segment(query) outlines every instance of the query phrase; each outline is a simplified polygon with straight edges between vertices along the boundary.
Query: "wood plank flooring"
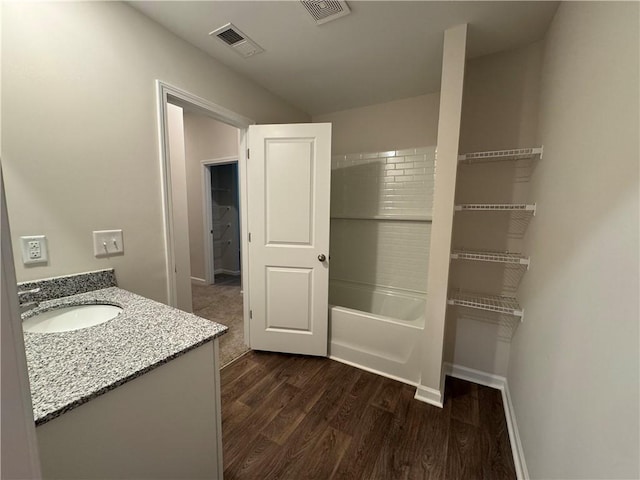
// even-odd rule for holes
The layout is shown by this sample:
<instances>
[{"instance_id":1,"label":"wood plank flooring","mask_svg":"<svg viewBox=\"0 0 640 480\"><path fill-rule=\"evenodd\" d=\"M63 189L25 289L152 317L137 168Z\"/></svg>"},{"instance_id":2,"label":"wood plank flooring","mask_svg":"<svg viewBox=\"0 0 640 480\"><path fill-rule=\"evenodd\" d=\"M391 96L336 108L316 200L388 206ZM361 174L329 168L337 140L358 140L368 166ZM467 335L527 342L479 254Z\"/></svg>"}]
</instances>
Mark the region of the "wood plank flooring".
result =
<instances>
[{"instance_id":1,"label":"wood plank flooring","mask_svg":"<svg viewBox=\"0 0 640 480\"><path fill-rule=\"evenodd\" d=\"M225 480L310 479L488 479L495 480L516 478L500 391L447 377L445 404L443 410L415 400L413 387L324 358L257 352L253 351L221 370L224 472Z\"/></svg>"}]
</instances>

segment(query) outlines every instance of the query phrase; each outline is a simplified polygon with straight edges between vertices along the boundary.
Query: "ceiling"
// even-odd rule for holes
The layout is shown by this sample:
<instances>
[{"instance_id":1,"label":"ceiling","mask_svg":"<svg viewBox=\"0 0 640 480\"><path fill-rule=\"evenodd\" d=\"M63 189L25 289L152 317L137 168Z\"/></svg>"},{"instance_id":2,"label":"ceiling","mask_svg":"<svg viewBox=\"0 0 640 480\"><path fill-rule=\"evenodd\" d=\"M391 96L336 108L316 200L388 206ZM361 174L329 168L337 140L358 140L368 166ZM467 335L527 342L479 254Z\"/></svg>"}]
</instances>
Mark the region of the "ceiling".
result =
<instances>
[{"instance_id":1,"label":"ceiling","mask_svg":"<svg viewBox=\"0 0 640 480\"><path fill-rule=\"evenodd\" d=\"M558 2L486 2L482 1L458 2L350 1L351 14L318 26L299 1L263 1L134 1L129 4L196 47L307 113L314 115L440 91L443 33L446 28L465 23L469 24L468 57L472 58L525 45L542 38L558 6ZM263 53L244 59L209 33L229 21L264 49Z\"/></svg>"}]
</instances>

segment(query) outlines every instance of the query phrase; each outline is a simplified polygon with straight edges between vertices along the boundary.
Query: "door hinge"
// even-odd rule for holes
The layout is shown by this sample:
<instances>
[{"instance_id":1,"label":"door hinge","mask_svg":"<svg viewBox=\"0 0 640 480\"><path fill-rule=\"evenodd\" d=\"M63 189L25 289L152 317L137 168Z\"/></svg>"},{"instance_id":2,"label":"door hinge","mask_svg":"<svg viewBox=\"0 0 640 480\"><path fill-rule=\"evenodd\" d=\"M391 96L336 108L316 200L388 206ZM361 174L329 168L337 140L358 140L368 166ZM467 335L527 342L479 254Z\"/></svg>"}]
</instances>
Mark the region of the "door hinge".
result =
<instances>
[{"instance_id":1,"label":"door hinge","mask_svg":"<svg viewBox=\"0 0 640 480\"><path fill-rule=\"evenodd\" d=\"M250 157L250 149L247 149L247 159L251 158Z\"/></svg>"},{"instance_id":2,"label":"door hinge","mask_svg":"<svg viewBox=\"0 0 640 480\"><path fill-rule=\"evenodd\" d=\"M249 314L249 318L252 319L252 310L250 310Z\"/></svg>"},{"instance_id":3,"label":"door hinge","mask_svg":"<svg viewBox=\"0 0 640 480\"><path fill-rule=\"evenodd\" d=\"M251 242L251 234L249 231L248 236L248 242Z\"/></svg>"}]
</instances>

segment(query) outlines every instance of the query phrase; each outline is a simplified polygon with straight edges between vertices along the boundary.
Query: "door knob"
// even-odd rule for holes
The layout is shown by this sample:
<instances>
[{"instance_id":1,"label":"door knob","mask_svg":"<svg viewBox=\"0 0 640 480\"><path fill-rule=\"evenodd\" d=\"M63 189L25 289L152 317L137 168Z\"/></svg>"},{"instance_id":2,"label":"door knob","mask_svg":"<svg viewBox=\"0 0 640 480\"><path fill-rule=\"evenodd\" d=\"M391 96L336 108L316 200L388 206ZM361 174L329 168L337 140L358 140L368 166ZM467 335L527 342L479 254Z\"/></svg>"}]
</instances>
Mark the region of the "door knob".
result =
<instances>
[{"instance_id":1,"label":"door knob","mask_svg":"<svg viewBox=\"0 0 640 480\"><path fill-rule=\"evenodd\" d=\"M326 256L324 254L320 254L319 256L318 254L318 259L320 262L324 262L326 260Z\"/></svg>"}]
</instances>

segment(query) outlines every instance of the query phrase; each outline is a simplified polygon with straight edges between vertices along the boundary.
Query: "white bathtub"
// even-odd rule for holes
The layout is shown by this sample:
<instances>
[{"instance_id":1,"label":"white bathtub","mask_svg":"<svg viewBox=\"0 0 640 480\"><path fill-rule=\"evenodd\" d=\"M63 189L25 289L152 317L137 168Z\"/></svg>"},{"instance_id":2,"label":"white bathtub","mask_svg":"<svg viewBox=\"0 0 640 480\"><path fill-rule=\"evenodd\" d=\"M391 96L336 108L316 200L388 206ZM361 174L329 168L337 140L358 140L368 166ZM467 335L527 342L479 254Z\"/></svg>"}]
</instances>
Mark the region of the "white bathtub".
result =
<instances>
[{"instance_id":1,"label":"white bathtub","mask_svg":"<svg viewBox=\"0 0 640 480\"><path fill-rule=\"evenodd\" d=\"M392 289L381 288L348 282L331 280L329 285L330 357L337 360L413 385L418 384L420 373L420 353L419 346L424 327L425 309L425 296Z\"/></svg>"}]
</instances>

